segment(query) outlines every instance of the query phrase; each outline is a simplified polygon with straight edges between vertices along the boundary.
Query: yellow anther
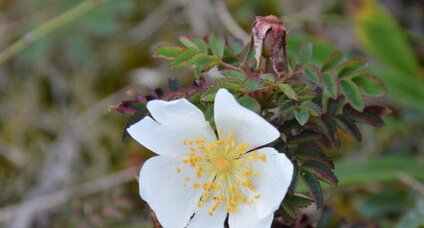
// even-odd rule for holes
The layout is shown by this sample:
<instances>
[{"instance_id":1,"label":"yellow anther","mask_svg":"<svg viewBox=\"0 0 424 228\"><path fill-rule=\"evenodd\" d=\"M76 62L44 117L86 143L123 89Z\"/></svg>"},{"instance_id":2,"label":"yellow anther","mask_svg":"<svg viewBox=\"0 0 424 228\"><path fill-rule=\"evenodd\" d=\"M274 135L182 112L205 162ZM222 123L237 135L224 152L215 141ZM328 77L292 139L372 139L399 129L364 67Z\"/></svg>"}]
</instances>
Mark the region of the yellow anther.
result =
<instances>
[{"instance_id":1,"label":"yellow anther","mask_svg":"<svg viewBox=\"0 0 424 228\"><path fill-rule=\"evenodd\" d=\"M210 186L210 183L206 182L203 184L203 189L205 190L209 190Z\"/></svg>"},{"instance_id":2,"label":"yellow anther","mask_svg":"<svg viewBox=\"0 0 424 228\"><path fill-rule=\"evenodd\" d=\"M230 205L235 206L237 205L236 202L237 201L231 200L230 203Z\"/></svg>"},{"instance_id":3,"label":"yellow anther","mask_svg":"<svg viewBox=\"0 0 424 228\"><path fill-rule=\"evenodd\" d=\"M200 139L197 139L194 141L198 144L203 144L205 141L205 139L199 138Z\"/></svg>"},{"instance_id":4,"label":"yellow anther","mask_svg":"<svg viewBox=\"0 0 424 228\"><path fill-rule=\"evenodd\" d=\"M197 204L198 207L202 207L204 204L204 203L201 199Z\"/></svg>"},{"instance_id":5,"label":"yellow anther","mask_svg":"<svg viewBox=\"0 0 424 228\"><path fill-rule=\"evenodd\" d=\"M259 154L258 157L261 161L265 162L266 160L266 156L263 154Z\"/></svg>"},{"instance_id":6,"label":"yellow anther","mask_svg":"<svg viewBox=\"0 0 424 228\"><path fill-rule=\"evenodd\" d=\"M198 203L198 207L204 206L209 200L213 200L213 204L209 209L208 214L212 215L218 210L225 210L229 213L237 211L241 204L252 204L254 199L258 199L259 196L255 195L252 200L248 200L247 196L249 191L255 190L253 179L257 174L249 160L265 160L265 155L259 154L256 151L245 154L250 146L245 143L238 143L232 136L232 132L228 130L228 134L221 138L222 132L217 132L220 139L213 142L207 143L205 139L199 138L184 140L182 144L187 145L187 156L181 161L194 169L195 177L200 179L190 181L187 177L183 184L185 187L189 184L194 188L201 188L201 199ZM177 166L177 173L181 172L181 168ZM207 182L200 178L208 178Z\"/></svg>"},{"instance_id":7,"label":"yellow anther","mask_svg":"<svg viewBox=\"0 0 424 228\"><path fill-rule=\"evenodd\" d=\"M255 199L258 199L262 196L259 194L255 195L254 196Z\"/></svg>"},{"instance_id":8,"label":"yellow anther","mask_svg":"<svg viewBox=\"0 0 424 228\"><path fill-rule=\"evenodd\" d=\"M245 171L244 174L244 176L250 176L254 173L251 171Z\"/></svg>"}]
</instances>

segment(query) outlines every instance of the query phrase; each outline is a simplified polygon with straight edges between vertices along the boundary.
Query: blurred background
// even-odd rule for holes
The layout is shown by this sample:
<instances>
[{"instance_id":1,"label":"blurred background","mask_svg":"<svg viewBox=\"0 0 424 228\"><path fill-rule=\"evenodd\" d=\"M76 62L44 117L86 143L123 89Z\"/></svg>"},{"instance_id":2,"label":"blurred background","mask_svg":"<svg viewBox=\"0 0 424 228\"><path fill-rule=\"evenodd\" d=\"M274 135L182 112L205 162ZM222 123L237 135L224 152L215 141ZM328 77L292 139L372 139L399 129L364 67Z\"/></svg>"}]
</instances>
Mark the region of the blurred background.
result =
<instances>
[{"instance_id":1,"label":"blurred background","mask_svg":"<svg viewBox=\"0 0 424 228\"><path fill-rule=\"evenodd\" d=\"M424 227L424 1L420 0L200 0L67 0L63 1L43 0L0 0L0 226L11 227L152 227L148 208L139 197L136 179L140 165L152 154L133 141L122 142L122 133L127 117L116 112L109 112L109 107L128 97L127 92L133 90L140 91L165 85L168 77L177 77L189 82L191 71L170 69L166 62L151 58L152 47L161 42L174 42L183 34L203 36L211 32L247 40L251 24L257 15L275 15L283 19L289 32L289 52L296 52L301 44L311 41L314 45L313 62L320 63L334 50L341 50L353 56L363 56L371 62L372 71L386 82L389 95L376 101L389 106L393 113L385 118L386 126L379 128L363 127L363 140L360 144L345 136L341 150L328 151L336 161L336 172L340 181L340 187L327 189L325 193L325 208L318 211L313 207L304 209L313 225L324 227L345 224L390 227Z\"/></svg>"}]
</instances>

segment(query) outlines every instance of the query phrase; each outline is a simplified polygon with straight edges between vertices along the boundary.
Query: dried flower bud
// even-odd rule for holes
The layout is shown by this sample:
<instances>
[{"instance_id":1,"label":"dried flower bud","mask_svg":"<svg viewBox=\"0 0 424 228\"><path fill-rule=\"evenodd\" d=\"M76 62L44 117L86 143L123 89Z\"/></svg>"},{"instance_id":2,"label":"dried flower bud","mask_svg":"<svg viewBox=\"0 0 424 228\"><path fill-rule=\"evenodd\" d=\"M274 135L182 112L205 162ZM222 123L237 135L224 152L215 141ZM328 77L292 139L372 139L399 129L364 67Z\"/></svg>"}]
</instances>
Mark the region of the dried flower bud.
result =
<instances>
[{"instance_id":1,"label":"dried flower bud","mask_svg":"<svg viewBox=\"0 0 424 228\"><path fill-rule=\"evenodd\" d=\"M280 58L280 52L282 48L283 50L284 57L286 57L286 37L287 31L282 21L276 17L272 15L264 17L258 16L253 24L252 29L251 44L254 48L256 64L256 70L260 65L261 56L271 59L274 72L278 74L278 71L276 65L277 60Z\"/></svg>"}]
</instances>

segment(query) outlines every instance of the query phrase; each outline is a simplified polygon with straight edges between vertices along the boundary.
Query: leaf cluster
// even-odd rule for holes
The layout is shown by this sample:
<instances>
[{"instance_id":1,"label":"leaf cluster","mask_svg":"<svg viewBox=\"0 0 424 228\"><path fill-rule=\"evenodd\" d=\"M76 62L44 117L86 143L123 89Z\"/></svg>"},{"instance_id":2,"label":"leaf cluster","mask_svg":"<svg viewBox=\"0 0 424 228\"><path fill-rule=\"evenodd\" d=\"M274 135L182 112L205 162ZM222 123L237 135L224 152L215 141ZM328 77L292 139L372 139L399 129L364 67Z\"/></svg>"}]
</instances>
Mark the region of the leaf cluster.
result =
<instances>
[{"instance_id":1,"label":"leaf cluster","mask_svg":"<svg viewBox=\"0 0 424 228\"><path fill-rule=\"evenodd\" d=\"M276 72L266 57L262 56L261 66L257 67L252 62L253 55L250 54L249 45L244 45L237 39L210 35L204 38L183 36L179 38L180 44L162 44L154 49L154 57L169 60L172 67L191 67L194 71L193 85L182 87L177 79L169 80L169 88L166 93L161 89L151 90L150 94L137 102L133 99L120 104L117 109L128 110L126 104L130 104L133 116L128 125L148 114L146 108L138 103L144 103L151 99L159 99L169 100L185 97L204 111L206 118L213 124L213 100L218 88L225 88L231 91L242 105L262 116L279 129L281 136L272 146L289 157L295 165L295 170L292 184L279 212L285 218L295 218L298 214L298 209L310 205L313 201L320 208L324 206L321 182L325 182L331 185L337 185L338 180L334 172L334 162L325 152L328 148L339 148L341 144L340 132L344 132L358 141L362 138L359 125L364 124L380 127L383 123L381 116L388 113L387 107L367 104L367 99L384 95L387 89L379 78L366 72L368 64L363 58L347 58L340 52L335 52L326 58L322 65L311 64L313 49L312 43L301 47L297 56L291 56L283 63L282 72ZM308 187L308 196L294 192L299 179ZM217 68L217 73L206 73L213 68ZM135 109L134 104L139 105Z\"/></svg>"}]
</instances>

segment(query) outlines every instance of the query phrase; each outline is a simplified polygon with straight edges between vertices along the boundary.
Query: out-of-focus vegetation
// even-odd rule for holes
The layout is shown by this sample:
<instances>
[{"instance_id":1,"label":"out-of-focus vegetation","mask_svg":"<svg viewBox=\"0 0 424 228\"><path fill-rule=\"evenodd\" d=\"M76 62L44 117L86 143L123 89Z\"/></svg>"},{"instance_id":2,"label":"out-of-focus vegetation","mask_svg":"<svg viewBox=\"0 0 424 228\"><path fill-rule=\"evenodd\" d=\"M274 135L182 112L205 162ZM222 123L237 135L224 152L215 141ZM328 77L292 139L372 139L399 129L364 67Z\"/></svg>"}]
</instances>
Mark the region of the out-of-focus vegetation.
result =
<instances>
[{"instance_id":1,"label":"out-of-focus vegetation","mask_svg":"<svg viewBox=\"0 0 424 228\"><path fill-rule=\"evenodd\" d=\"M325 209L315 213L315 209L306 208L305 213L309 214L308 221L323 227L340 223L408 227L423 226L424 204L424 3L420 1L402 0L347 0L343 1L287 0L165 0L161 1L139 0L56 1L48 0L2 0L0 6L0 224L12 227L37 227L151 226L149 211L139 197L136 176L141 163L152 154L133 142L121 142L125 117L108 111L108 107L123 99L130 90L142 91L164 85L168 77L192 78L190 71L169 70L165 62L152 60L151 49L158 42L175 40L182 34L205 35L209 32L235 36L244 39L256 15L277 15L284 20L289 31L288 53L294 54L303 43L310 42L314 44L313 62L320 63L334 50L343 50L354 56L365 56L371 63L371 71L383 79L388 88L388 96L379 101L389 106L394 112L385 119L386 125L378 129L363 127L363 138L360 144L340 132L345 146L331 154L336 159L336 173L340 181L340 187L326 189Z\"/></svg>"}]
</instances>

